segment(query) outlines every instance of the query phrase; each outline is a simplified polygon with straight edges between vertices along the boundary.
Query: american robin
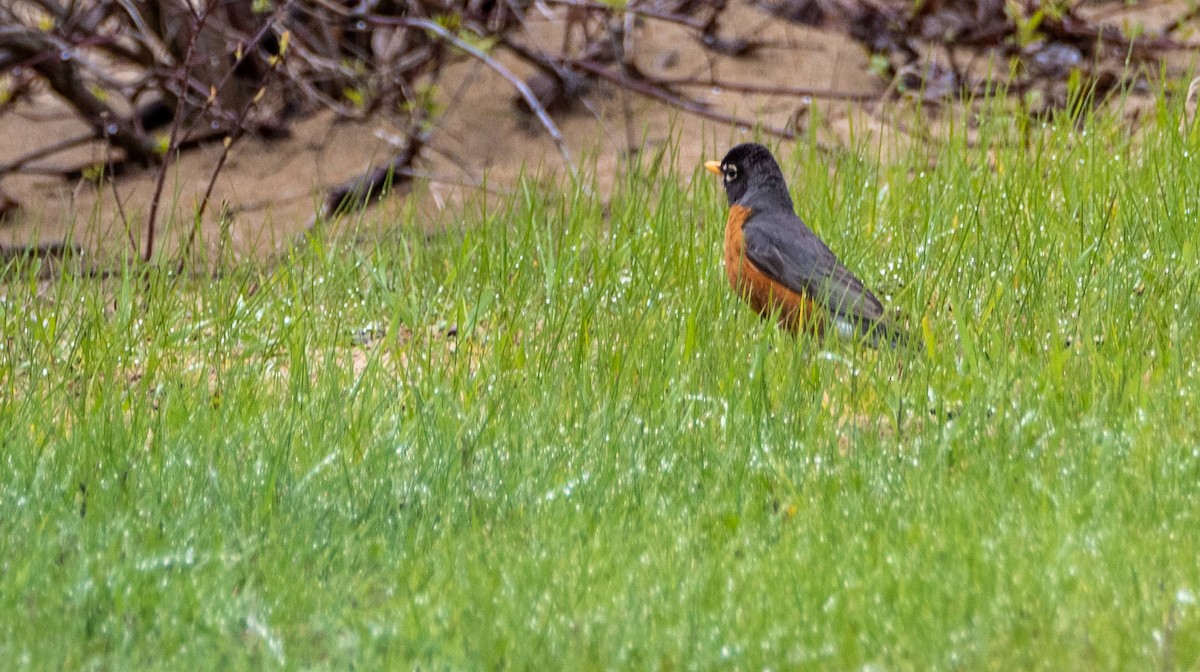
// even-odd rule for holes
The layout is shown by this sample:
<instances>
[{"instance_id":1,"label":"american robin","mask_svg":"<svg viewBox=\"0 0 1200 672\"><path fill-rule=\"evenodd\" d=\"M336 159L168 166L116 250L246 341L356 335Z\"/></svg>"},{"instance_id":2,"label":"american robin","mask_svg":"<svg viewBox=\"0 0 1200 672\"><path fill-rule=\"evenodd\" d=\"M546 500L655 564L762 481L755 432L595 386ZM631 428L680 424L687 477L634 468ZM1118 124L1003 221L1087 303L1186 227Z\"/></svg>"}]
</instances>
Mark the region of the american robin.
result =
<instances>
[{"instance_id":1,"label":"american robin","mask_svg":"<svg viewBox=\"0 0 1200 672\"><path fill-rule=\"evenodd\" d=\"M842 337L861 338L877 348L882 341L895 347L907 343L908 338L886 320L882 304L794 212L794 206L780 167L767 148L759 144L747 143L734 146L721 161L707 161L704 168L721 176L730 206L724 237L724 264L732 289L764 317L778 312L780 324L793 333L802 329L822 336L831 324Z\"/></svg>"}]
</instances>

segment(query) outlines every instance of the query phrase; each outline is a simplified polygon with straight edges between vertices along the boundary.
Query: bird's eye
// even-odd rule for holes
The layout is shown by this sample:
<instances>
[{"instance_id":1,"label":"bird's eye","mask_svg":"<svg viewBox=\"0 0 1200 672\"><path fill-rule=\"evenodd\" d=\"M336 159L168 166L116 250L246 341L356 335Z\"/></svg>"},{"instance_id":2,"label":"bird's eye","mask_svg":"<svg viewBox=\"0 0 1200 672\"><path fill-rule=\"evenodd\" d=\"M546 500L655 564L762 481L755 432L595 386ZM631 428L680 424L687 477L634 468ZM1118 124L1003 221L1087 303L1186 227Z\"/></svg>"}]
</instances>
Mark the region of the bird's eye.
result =
<instances>
[{"instance_id":1,"label":"bird's eye","mask_svg":"<svg viewBox=\"0 0 1200 672\"><path fill-rule=\"evenodd\" d=\"M727 165L724 169L724 178L726 182L730 182L736 179L738 174L737 166L733 165Z\"/></svg>"}]
</instances>

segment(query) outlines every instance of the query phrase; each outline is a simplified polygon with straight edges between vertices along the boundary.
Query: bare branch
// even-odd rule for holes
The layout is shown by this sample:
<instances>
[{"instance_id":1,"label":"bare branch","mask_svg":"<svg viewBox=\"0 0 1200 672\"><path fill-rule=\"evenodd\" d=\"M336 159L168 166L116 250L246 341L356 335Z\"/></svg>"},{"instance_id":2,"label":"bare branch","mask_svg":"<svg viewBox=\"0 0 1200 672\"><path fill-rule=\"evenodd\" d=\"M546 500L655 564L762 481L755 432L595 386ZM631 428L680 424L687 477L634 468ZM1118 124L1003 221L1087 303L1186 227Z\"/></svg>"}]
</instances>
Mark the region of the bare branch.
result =
<instances>
[{"instance_id":1,"label":"bare branch","mask_svg":"<svg viewBox=\"0 0 1200 672\"><path fill-rule=\"evenodd\" d=\"M0 175L17 171L32 162L75 147L93 140L97 137L93 131L66 139L31 151L5 164L0 164Z\"/></svg>"},{"instance_id":2,"label":"bare branch","mask_svg":"<svg viewBox=\"0 0 1200 672\"><path fill-rule=\"evenodd\" d=\"M156 143L137 129L130 119L119 114L93 93L79 75L79 71L71 62L73 47L53 36L20 25L0 26L0 49L7 49L42 75L56 93L77 110L84 121L93 127L99 136L110 137L132 157L148 163L157 159Z\"/></svg>"},{"instance_id":3,"label":"bare branch","mask_svg":"<svg viewBox=\"0 0 1200 672\"><path fill-rule=\"evenodd\" d=\"M737 116L713 110L704 104L689 98L684 98L644 80L631 77L588 61L573 61L571 65L588 72L647 97L660 101L694 115L723 123L727 123L742 129L758 129L775 136L792 140L796 136L794 131L786 128L760 124Z\"/></svg>"},{"instance_id":4,"label":"bare branch","mask_svg":"<svg viewBox=\"0 0 1200 672\"><path fill-rule=\"evenodd\" d=\"M165 180L169 161L163 161L159 168L147 218L147 238L142 260L148 263L153 256L156 228L156 217ZM189 80L197 41L205 23L218 0L207 0L202 12L194 21L179 76L180 91L184 90ZM174 149L179 137L180 128L186 112L186 96L181 96L171 126L168 144L168 157Z\"/></svg>"},{"instance_id":5,"label":"bare branch","mask_svg":"<svg viewBox=\"0 0 1200 672\"><path fill-rule=\"evenodd\" d=\"M775 96L804 97L831 100L842 100L864 102L879 100L881 94L875 93L839 91L806 87L774 86L730 81L711 78L681 77L683 78L656 78L648 81L660 86L713 87L735 92Z\"/></svg>"},{"instance_id":6,"label":"bare branch","mask_svg":"<svg viewBox=\"0 0 1200 672\"><path fill-rule=\"evenodd\" d=\"M475 46L454 35L438 24L425 19L403 17L393 20L400 24L424 29L433 33L484 63L513 86L527 103L557 147L572 175L576 176L577 172L561 133L535 95L524 82L492 57Z\"/></svg>"},{"instance_id":7,"label":"bare branch","mask_svg":"<svg viewBox=\"0 0 1200 672\"><path fill-rule=\"evenodd\" d=\"M631 3L622 8L598 2L593 2L586 0L543 0L548 4L560 5L570 7L610 13L626 13L676 24L703 31L707 29L710 22L706 20L702 21L685 15L662 11L655 9L636 6Z\"/></svg>"}]
</instances>

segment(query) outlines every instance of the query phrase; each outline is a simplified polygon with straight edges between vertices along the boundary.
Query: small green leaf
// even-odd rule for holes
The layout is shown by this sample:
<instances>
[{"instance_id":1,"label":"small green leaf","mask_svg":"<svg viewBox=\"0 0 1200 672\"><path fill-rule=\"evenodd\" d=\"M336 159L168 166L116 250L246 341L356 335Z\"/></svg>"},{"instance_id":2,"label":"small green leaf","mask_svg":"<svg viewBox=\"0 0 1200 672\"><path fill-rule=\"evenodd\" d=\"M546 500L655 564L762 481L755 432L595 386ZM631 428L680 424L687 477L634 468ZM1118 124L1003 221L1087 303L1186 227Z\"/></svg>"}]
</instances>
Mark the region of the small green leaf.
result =
<instances>
[{"instance_id":1,"label":"small green leaf","mask_svg":"<svg viewBox=\"0 0 1200 672\"><path fill-rule=\"evenodd\" d=\"M342 92L343 98L357 108L363 108L365 104L365 98L361 91L352 87L346 87Z\"/></svg>"}]
</instances>

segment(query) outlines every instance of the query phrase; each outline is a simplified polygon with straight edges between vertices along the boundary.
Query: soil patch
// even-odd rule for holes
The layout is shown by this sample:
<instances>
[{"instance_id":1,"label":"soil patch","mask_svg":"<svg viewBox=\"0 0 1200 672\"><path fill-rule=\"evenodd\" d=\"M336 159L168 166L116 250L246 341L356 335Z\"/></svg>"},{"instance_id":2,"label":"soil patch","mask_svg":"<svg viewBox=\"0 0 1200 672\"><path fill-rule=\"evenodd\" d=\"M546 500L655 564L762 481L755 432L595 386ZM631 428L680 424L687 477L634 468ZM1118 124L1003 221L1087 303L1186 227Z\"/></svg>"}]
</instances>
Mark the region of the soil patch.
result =
<instances>
[{"instance_id":1,"label":"soil patch","mask_svg":"<svg viewBox=\"0 0 1200 672\"><path fill-rule=\"evenodd\" d=\"M208 250L236 256L270 254L307 229L324 191L386 161L397 151L400 131L381 119L368 123L340 122L327 112L294 125L292 136L281 140L245 139L236 145L216 181L213 200L202 222L193 217L222 151L218 143L187 152L169 166L159 231L159 254L172 255L196 226L196 240ZM345 217L332 226L351 235L363 234L363 227L391 227L405 207L416 207L422 227L431 232L450 222L464 200L478 196L485 179L488 190L506 192L523 172L545 175L562 174L566 164L533 117L516 111L512 87L479 61L465 61L450 67L439 94L446 109L418 166L416 181L403 197L387 196L366 215ZM635 62L641 71L661 78L716 77L726 81L879 95L888 85L871 72L871 62L861 45L840 34L781 21L750 4L729 7L723 19L730 39L754 37L767 45L740 59L717 59L683 28L657 24L644 28L636 42ZM24 245L73 240L97 258L118 258L141 244L157 169L145 169L121 176L115 183L24 174L6 176L0 187L23 206L0 224L0 245ZM614 86L598 84L556 117L576 164L595 169L598 187L606 191L630 149L677 141L676 169L686 176L705 158L719 157L729 145L753 136L750 132L688 115ZM85 131L50 94L43 94L0 118L0 165L34 148ZM875 102L864 105L820 100L823 137L831 144L867 142L888 148L903 138ZM813 100L803 97L749 95L712 88L702 96L714 109L778 127L804 126ZM1145 21L1149 30L1181 13L1177 2L1135 8L1115 7L1108 10L1122 23ZM554 14L530 14L525 37L549 46L562 43L561 22ZM104 161L103 147L96 143L53 158L54 165ZM522 78L534 73L525 64L507 58L506 64ZM1180 72L1190 67L1191 54L1183 54L1171 67Z\"/></svg>"}]
</instances>

